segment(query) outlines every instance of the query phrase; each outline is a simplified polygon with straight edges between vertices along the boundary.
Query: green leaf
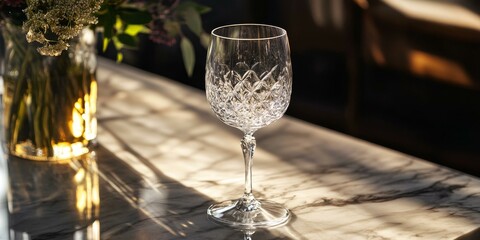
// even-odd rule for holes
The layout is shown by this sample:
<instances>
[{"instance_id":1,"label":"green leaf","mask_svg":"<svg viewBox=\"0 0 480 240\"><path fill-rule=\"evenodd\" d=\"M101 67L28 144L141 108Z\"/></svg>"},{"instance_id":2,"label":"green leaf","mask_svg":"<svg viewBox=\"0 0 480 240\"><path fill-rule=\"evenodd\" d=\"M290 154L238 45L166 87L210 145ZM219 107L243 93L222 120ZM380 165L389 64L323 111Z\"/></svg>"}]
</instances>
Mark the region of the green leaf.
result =
<instances>
[{"instance_id":1,"label":"green leaf","mask_svg":"<svg viewBox=\"0 0 480 240\"><path fill-rule=\"evenodd\" d=\"M118 51L122 49L124 45L117 37L114 37L112 40L113 43L116 50Z\"/></svg>"},{"instance_id":2,"label":"green leaf","mask_svg":"<svg viewBox=\"0 0 480 240\"><path fill-rule=\"evenodd\" d=\"M118 38L116 37L114 37L111 42L112 42L115 49L117 53L117 57L116 61L120 63L123 59L123 53L121 51L122 47L123 49L124 44L120 42Z\"/></svg>"},{"instance_id":3,"label":"green leaf","mask_svg":"<svg viewBox=\"0 0 480 240\"><path fill-rule=\"evenodd\" d=\"M180 45L181 47L182 55L186 71L189 77L191 77L193 73L195 62L195 54L193 46L191 42L186 37L182 37Z\"/></svg>"},{"instance_id":4,"label":"green leaf","mask_svg":"<svg viewBox=\"0 0 480 240\"><path fill-rule=\"evenodd\" d=\"M200 41L202 46L206 48L208 48L210 44L211 40L211 38L210 34L208 34L204 32L202 32L200 36Z\"/></svg>"},{"instance_id":5,"label":"green leaf","mask_svg":"<svg viewBox=\"0 0 480 240\"><path fill-rule=\"evenodd\" d=\"M123 60L123 53L119 51L117 53L117 63L121 63Z\"/></svg>"},{"instance_id":6,"label":"green leaf","mask_svg":"<svg viewBox=\"0 0 480 240\"><path fill-rule=\"evenodd\" d=\"M178 7L177 8L178 11L182 11L188 8L192 8L193 9L200 14L204 14L210 11L211 9L211 8L197 3L192 1L187 1L180 3Z\"/></svg>"},{"instance_id":7,"label":"green leaf","mask_svg":"<svg viewBox=\"0 0 480 240\"><path fill-rule=\"evenodd\" d=\"M140 33L148 33L149 31L150 30L143 25L129 25L125 28L124 33L128 34L132 36L136 36Z\"/></svg>"},{"instance_id":8,"label":"green leaf","mask_svg":"<svg viewBox=\"0 0 480 240\"><path fill-rule=\"evenodd\" d=\"M102 24L104 31L104 36L107 38L112 38L112 37L114 33L114 26L116 22L116 11L114 8L110 8L103 14L98 16L99 23L103 23Z\"/></svg>"},{"instance_id":9,"label":"green leaf","mask_svg":"<svg viewBox=\"0 0 480 240\"><path fill-rule=\"evenodd\" d=\"M135 37L128 34L122 33L121 33L116 36L121 43L127 46L132 47L136 47L138 46L138 42L136 38Z\"/></svg>"},{"instance_id":10,"label":"green leaf","mask_svg":"<svg viewBox=\"0 0 480 240\"><path fill-rule=\"evenodd\" d=\"M106 51L110 42L110 39L106 37L104 37L103 40L103 49L102 47L103 52L107 52Z\"/></svg>"},{"instance_id":11,"label":"green leaf","mask_svg":"<svg viewBox=\"0 0 480 240\"><path fill-rule=\"evenodd\" d=\"M120 8L119 11L119 15L122 20L123 21L128 24L145 24L149 23L152 19L152 18L149 12L131 8Z\"/></svg>"},{"instance_id":12,"label":"green leaf","mask_svg":"<svg viewBox=\"0 0 480 240\"><path fill-rule=\"evenodd\" d=\"M164 28L167 32L169 36L174 37L178 36L180 34L181 30L181 26L179 22L168 20L166 20L164 24Z\"/></svg>"},{"instance_id":13,"label":"green leaf","mask_svg":"<svg viewBox=\"0 0 480 240\"><path fill-rule=\"evenodd\" d=\"M185 21L185 23L191 31L195 33L199 37L202 32L202 21L200 15L197 11L192 8L188 8L186 9L180 13L183 17Z\"/></svg>"},{"instance_id":14,"label":"green leaf","mask_svg":"<svg viewBox=\"0 0 480 240\"><path fill-rule=\"evenodd\" d=\"M114 34L116 33L125 26L125 25L121 18L119 17L117 17L114 26L113 26L115 31Z\"/></svg>"}]
</instances>

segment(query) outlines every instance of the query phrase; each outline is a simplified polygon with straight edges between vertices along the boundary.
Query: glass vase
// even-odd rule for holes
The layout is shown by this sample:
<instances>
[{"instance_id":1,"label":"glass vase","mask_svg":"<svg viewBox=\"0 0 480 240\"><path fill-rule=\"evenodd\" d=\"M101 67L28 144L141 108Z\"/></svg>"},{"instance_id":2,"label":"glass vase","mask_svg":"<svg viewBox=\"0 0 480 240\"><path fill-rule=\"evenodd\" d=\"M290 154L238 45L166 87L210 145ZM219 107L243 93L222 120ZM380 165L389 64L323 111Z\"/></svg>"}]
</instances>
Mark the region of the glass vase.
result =
<instances>
[{"instance_id":1,"label":"glass vase","mask_svg":"<svg viewBox=\"0 0 480 240\"><path fill-rule=\"evenodd\" d=\"M22 158L33 160L54 161L67 159L79 156L89 152L89 148L96 138L96 108L97 92L96 71L97 63L95 47L95 36L92 30L86 29L76 38L69 43L70 47L59 56L54 57L41 55L37 50L38 45L27 43L25 35L20 26L5 24L2 29L5 46L2 71L4 86L3 99L3 139L4 149L9 153Z\"/></svg>"}]
</instances>

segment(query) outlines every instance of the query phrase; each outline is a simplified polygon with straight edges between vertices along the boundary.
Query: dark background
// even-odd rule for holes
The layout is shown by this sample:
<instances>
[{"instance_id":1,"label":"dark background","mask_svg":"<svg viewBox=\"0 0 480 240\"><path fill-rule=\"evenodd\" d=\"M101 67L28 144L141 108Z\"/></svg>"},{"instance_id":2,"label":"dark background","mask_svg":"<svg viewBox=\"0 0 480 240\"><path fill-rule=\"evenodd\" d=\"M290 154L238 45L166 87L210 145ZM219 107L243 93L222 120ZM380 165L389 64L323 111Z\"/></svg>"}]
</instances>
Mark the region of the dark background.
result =
<instances>
[{"instance_id":1,"label":"dark background","mask_svg":"<svg viewBox=\"0 0 480 240\"><path fill-rule=\"evenodd\" d=\"M211 7L212 11L202 16L204 29L208 32L221 25L250 22L277 25L287 30L292 53L293 75L293 93L290 108L286 114L329 128L339 131L472 174L480 176L480 94L479 90L480 64L480 21L479 4L474 1L450 0L403 0L400 7L388 1L372 0L231 0L227 1L201 0L200 3ZM141 46L135 51L125 51L124 62L197 88L204 89L204 74L206 51L192 34L196 51L196 66L192 77L187 76L183 66L179 44L171 47L154 44L144 37ZM113 58L114 54L108 51L102 55ZM416 15L403 10L415 8Z\"/></svg>"}]
</instances>

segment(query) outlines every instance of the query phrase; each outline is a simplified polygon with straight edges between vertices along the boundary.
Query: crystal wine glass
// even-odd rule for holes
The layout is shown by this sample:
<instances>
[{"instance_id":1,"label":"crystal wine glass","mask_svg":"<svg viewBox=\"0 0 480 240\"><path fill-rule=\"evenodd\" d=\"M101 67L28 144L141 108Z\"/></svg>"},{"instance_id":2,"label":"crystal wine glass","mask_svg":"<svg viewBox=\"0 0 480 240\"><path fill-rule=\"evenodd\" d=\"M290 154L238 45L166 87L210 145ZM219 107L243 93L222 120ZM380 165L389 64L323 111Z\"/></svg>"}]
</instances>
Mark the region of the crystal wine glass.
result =
<instances>
[{"instance_id":1,"label":"crystal wine glass","mask_svg":"<svg viewBox=\"0 0 480 240\"><path fill-rule=\"evenodd\" d=\"M208 209L207 213L210 218L219 223L232 227L242 229L253 229L277 226L286 223L290 217L290 211L279 204L265 200L257 200L252 193L252 163L256 142L253 135L256 131L282 117L289 105L292 86L292 74L289 45L286 31L280 27L258 24L238 24L219 27L212 31L212 40L208 50L206 69L206 95L213 111L220 120L226 124L241 130L244 134L241 144L245 162L245 188L243 196L239 199L227 201L212 205Z\"/></svg>"}]
</instances>

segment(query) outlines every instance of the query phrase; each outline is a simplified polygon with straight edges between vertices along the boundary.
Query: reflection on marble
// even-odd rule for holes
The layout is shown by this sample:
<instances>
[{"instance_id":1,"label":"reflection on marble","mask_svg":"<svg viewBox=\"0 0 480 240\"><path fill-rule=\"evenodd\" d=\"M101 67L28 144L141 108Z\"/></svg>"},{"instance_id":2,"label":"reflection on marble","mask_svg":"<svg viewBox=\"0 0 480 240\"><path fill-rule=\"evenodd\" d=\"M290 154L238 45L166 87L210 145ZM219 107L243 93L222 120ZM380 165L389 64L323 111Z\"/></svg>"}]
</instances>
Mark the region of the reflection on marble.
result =
<instances>
[{"instance_id":1,"label":"reflection on marble","mask_svg":"<svg viewBox=\"0 0 480 240\"><path fill-rule=\"evenodd\" d=\"M239 197L243 190L243 164L239 141L241 133L224 125L211 114L203 93L128 67L101 60L99 74L99 146L89 164L71 163L56 166L14 159L0 160L0 209L0 239L7 239L12 232L45 237L36 239L78 239L63 235L83 231L83 239L251 239L258 240L281 239L463 239L470 240L477 235L480 222L480 180L412 157L287 117L258 132L256 157L254 165L254 192L257 197L282 203L292 210L293 216L288 225L273 229L259 230L252 234L240 232L209 222L205 210L213 202ZM84 205L99 206L99 211L78 211L78 199L86 199ZM91 180L74 181L82 168ZM85 198L77 196L78 189L92 189L85 192ZM7 196L14 211L5 209ZM7 194L9 186L12 194Z\"/></svg>"},{"instance_id":2,"label":"reflection on marble","mask_svg":"<svg viewBox=\"0 0 480 240\"><path fill-rule=\"evenodd\" d=\"M99 185L96 167L95 152L64 163L50 163L25 160L12 156L4 156L4 160L8 165L7 178L8 187L6 192L8 211L4 211L4 219L8 219L8 230L2 236L12 239L82 239L94 240L100 239L100 231L98 218L99 204Z\"/></svg>"},{"instance_id":3,"label":"reflection on marble","mask_svg":"<svg viewBox=\"0 0 480 240\"><path fill-rule=\"evenodd\" d=\"M8 170L7 163L4 158L0 158L0 239L2 240L7 239L8 233L8 212L7 202L8 180Z\"/></svg>"}]
</instances>

